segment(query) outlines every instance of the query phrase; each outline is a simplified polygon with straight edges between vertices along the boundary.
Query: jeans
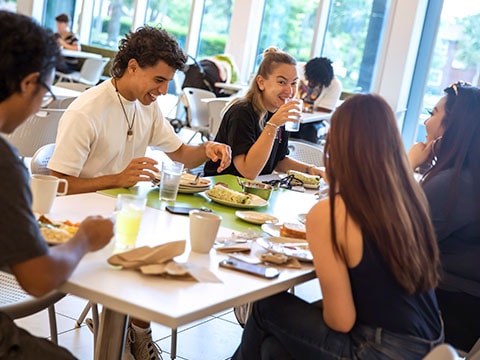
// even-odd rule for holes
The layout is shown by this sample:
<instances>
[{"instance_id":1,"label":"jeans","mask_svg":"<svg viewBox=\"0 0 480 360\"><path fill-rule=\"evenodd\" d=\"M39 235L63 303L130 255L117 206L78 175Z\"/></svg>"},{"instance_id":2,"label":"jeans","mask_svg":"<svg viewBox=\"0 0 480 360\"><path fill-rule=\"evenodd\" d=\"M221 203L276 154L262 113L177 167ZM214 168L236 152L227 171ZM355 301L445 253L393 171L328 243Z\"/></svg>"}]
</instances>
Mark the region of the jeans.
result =
<instances>
[{"instance_id":1,"label":"jeans","mask_svg":"<svg viewBox=\"0 0 480 360\"><path fill-rule=\"evenodd\" d=\"M324 322L321 308L310 304L288 293L281 293L254 303L253 311L246 324L240 345L231 360L267 360L280 359L273 353L282 354L281 359L313 360L326 359L421 359L434 347L443 341L443 331L439 338L433 341L429 341L416 337L392 333L384 330L361 325L357 325L348 333L343 333L332 330Z\"/></svg>"}]
</instances>

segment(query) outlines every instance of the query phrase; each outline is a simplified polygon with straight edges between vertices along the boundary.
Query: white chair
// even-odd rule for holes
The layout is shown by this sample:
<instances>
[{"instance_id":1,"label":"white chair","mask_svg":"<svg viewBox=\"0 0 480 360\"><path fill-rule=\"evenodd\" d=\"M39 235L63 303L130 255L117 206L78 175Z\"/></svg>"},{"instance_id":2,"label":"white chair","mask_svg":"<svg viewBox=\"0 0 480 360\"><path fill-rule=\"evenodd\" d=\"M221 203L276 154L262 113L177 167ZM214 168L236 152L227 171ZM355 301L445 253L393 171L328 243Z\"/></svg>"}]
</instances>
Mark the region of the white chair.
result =
<instances>
[{"instance_id":1,"label":"white chair","mask_svg":"<svg viewBox=\"0 0 480 360\"><path fill-rule=\"evenodd\" d=\"M105 67L110 60L110 58L86 58L81 68L80 72L75 72L68 74L62 73L57 71L56 74L59 78L59 83L65 80L85 84L92 86L96 85L99 81Z\"/></svg>"},{"instance_id":2,"label":"white chair","mask_svg":"<svg viewBox=\"0 0 480 360\"><path fill-rule=\"evenodd\" d=\"M232 99L228 98L223 97L211 99L207 102L207 106L209 115L209 128L212 139L216 136L222 120L222 112L227 104Z\"/></svg>"},{"instance_id":3,"label":"white chair","mask_svg":"<svg viewBox=\"0 0 480 360\"><path fill-rule=\"evenodd\" d=\"M60 99L58 98L51 103L46 109L67 109L70 104L77 98L75 97L68 97Z\"/></svg>"},{"instance_id":4,"label":"white chair","mask_svg":"<svg viewBox=\"0 0 480 360\"><path fill-rule=\"evenodd\" d=\"M459 356L457 352L451 345L444 343L437 346L428 353L423 359L424 360L460 360L465 358Z\"/></svg>"},{"instance_id":5,"label":"white chair","mask_svg":"<svg viewBox=\"0 0 480 360\"><path fill-rule=\"evenodd\" d=\"M214 98L217 96L212 92L198 88L184 87L183 93L187 108L187 127L194 131L194 134L187 143L191 142L198 132L201 134L202 139L209 139L211 131L209 125L209 116L207 104L200 99L210 98Z\"/></svg>"},{"instance_id":6,"label":"white chair","mask_svg":"<svg viewBox=\"0 0 480 360\"><path fill-rule=\"evenodd\" d=\"M55 87L56 86L72 90L82 92L93 86L81 83L77 83L68 81L59 81L55 83Z\"/></svg>"},{"instance_id":7,"label":"white chair","mask_svg":"<svg viewBox=\"0 0 480 360\"><path fill-rule=\"evenodd\" d=\"M323 157L324 154L322 148L314 144L308 144L304 142L292 140L289 140L289 145L288 145L290 153L289 156L294 159L300 161L317 166L324 166Z\"/></svg>"},{"instance_id":8,"label":"white chair","mask_svg":"<svg viewBox=\"0 0 480 360\"><path fill-rule=\"evenodd\" d=\"M10 134L4 135L9 142L17 148L21 157L32 157L37 150L44 145L55 142L57 133L58 122L65 110L63 109L51 109L47 108L41 110L29 118L19 126Z\"/></svg>"},{"instance_id":9,"label":"white chair","mask_svg":"<svg viewBox=\"0 0 480 360\"><path fill-rule=\"evenodd\" d=\"M32 174L43 174L47 175L51 172L47 167L48 163L50 159L53 154L55 147L55 143L50 143L52 144L47 144L41 147L36 151L31 160L30 169Z\"/></svg>"},{"instance_id":10,"label":"white chair","mask_svg":"<svg viewBox=\"0 0 480 360\"><path fill-rule=\"evenodd\" d=\"M55 291L53 291L41 297L37 298L30 295L22 289L13 275L6 272L0 271L0 312L7 314L11 319L17 319L32 315L48 308L48 313L49 317L51 341L58 344L57 327L54 304L65 296L65 294Z\"/></svg>"}]
</instances>

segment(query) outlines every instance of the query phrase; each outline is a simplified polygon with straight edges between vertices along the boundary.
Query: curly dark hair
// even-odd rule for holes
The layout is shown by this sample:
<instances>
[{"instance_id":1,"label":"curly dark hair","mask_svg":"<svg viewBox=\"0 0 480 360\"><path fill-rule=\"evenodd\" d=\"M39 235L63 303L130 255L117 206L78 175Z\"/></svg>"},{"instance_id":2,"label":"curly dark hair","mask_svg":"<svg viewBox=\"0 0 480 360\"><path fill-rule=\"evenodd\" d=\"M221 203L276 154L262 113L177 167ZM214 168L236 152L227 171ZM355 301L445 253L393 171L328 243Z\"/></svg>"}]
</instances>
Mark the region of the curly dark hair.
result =
<instances>
[{"instance_id":1,"label":"curly dark hair","mask_svg":"<svg viewBox=\"0 0 480 360\"><path fill-rule=\"evenodd\" d=\"M155 66L160 60L165 62L168 65L178 70L183 70L187 59L186 55L179 45L175 38L163 29L149 26L138 28L135 32L127 34L120 42L119 50L114 59L110 71L111 76L117 78L123 76L131 59L135 59L141 68Z\"/></svg>"},{"instance_id":2,"label":"curly dark hair","mask_svg":"<svg viewBox=\"0 0 480 360\"><path fill-rule=\"evenodd\" d=\"M55 65L60 54L58 46L51 31L44 28L27 16L21 15L6 11L0 11L0 32L2 35L0 42L0 101L4 101L14 93L20 90L20 83L23 78L31 73L40 72L39 82L45 81L55 67Z\"/></svg>"},{"instance_id":3,"label":"curly dark hair","mask_svg":"<svg viewBox=\"0 0 480 360\"><path fill-rule=\"evenodd\" d=\"M318 57L310 60L306 63L304 72L306 80L314 84L315 87L320 85L325 87L329 86L334 76L334 73L331 60L325 57Z\"/></svg>"}]
</instances>

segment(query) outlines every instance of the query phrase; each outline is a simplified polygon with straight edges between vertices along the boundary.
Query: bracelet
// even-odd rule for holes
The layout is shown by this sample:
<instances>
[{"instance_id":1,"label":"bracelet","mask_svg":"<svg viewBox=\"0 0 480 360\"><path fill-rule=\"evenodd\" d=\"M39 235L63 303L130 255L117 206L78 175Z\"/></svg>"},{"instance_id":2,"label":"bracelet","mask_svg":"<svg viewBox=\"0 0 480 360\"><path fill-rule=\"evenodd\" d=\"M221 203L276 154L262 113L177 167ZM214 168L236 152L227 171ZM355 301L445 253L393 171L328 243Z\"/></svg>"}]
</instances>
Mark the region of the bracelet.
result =
<instances>
[{"instance_id":1,"label":"bracelet","mask_svg":"<svg viewBox=\"0 0 480 360\"><path fill-rule=\"evenodd\" d=\"M267 131L267 135L274 135L276 136L278 129L278 125L274 124L275 123L266 122L265 125L266 125L264 129L267 129L267 125L275 129L275 130L276 131L272 132Z\"/></svg>"}]
</instances>

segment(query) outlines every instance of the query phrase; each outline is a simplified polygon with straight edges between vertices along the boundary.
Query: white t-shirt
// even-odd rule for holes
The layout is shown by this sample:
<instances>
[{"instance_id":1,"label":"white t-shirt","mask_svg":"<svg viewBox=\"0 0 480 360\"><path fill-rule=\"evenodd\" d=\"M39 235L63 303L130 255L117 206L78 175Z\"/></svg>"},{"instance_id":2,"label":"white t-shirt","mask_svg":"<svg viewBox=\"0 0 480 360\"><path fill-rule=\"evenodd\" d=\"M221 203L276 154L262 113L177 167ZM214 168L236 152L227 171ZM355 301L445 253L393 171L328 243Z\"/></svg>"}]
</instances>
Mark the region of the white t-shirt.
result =
<instances>
[{"instance_id":1,"label":"white t-shirt","mask_svg":"<svg viewBox=\"0 0 480 360\"><path fill-rule=\"evenodd\" d=\"M128 101L120 95L130 124L135 114L135 120L133 126L133 135L131 141L127 140L128 125L115 89L111 81L107 80L95 87L91 88L78 97L68 108L60 120L57 134L55 151L48 165L49 169L72 176L83 178L90 178L119 173L124 170L132 159L145 156L147 146L154 146L165 152L172 152L178 149L182 144L169 122L164 119L157 102L146 106L137 101Z\"/></svg>"}]
</instances>

